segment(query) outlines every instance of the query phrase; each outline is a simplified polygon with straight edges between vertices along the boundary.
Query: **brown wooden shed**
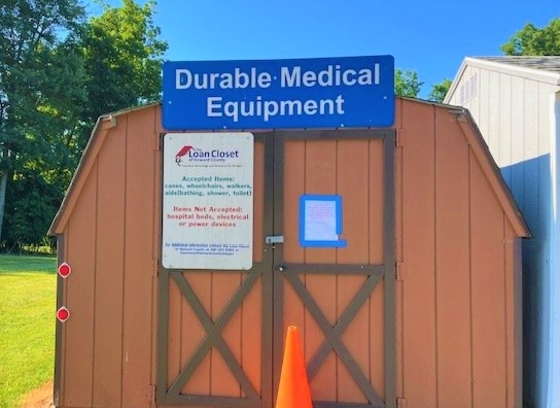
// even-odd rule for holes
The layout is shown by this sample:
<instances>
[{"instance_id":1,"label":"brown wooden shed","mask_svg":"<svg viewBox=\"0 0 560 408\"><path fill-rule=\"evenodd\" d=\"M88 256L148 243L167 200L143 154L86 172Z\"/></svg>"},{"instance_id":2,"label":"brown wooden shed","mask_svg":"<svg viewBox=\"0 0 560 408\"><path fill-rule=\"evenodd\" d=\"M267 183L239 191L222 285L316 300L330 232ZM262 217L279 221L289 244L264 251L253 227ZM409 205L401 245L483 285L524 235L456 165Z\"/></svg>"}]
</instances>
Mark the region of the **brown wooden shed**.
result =
<instances>
[{"instance_id":1,"label":"brown wooden shed","mask_svg":"<svg viewBox=\"0 0 560 408\"><path fill-rule=\"evenodd\" d=\"M66 306L72 315L65 323L57 323L55 383L55 406L67 408L104 407L134 408L192 406L270 408L275 404L286 327L298 325L304 348L312 396L316 407L499 408L521 407L521 285L520 238L528 236L527 228L469 113L462 108L397 98L395 128L385 129L254 131L254 181L253 266L249 271L167 270L161 266L162 182L162 141L161 106L156 104L101 116L49 233L58 236L59 263L68 262L73 274L58 281L58 307ZM344 198L343 237L349 243L346 248L302 248L298 241L298 198L303 194L339 194ZM265 237L283 235L283 243L265 243Z\"/></svg>"}]
</instances>

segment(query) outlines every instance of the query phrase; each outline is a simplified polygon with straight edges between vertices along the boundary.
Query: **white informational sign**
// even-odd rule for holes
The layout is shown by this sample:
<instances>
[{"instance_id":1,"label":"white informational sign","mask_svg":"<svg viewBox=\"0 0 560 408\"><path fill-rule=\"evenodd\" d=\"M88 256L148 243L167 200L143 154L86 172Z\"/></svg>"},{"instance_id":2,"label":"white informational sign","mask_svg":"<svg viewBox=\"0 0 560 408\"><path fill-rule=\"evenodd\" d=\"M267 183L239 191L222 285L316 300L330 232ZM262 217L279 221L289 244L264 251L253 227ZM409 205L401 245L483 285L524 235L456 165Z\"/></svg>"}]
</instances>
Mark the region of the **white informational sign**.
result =
<instances>
[{"instance_id":1,"label":"white informational sign","mask_svg":"<svg viewBox=\"0 0 560 408\"><path fill-rule=\"evenodd\" d=\"M304 237L305 241L338 241L336 203L335 201L319 201L307 200L305 203L305 226Z\"/></svg>"},{"instance_id":2,"label":"white informational sign","mask_svg":"<svg viewBox=\"0 0 560 408\"><path fill-rule=\"evenodd\" d=\"M253 217L253 169L254 139L251 133L240 132L236 133L171 133L164 136L163 192L162 266L168 269L248 270L252 267Z\"/></svg>"},{"instance_id":3,"label":"white informational sign","mask_svg":"<svg viewBox=\"0 0 560 408\"><path fill-rule=\"evenodd\" d=\"M338 195L315 195L301 195L299 202L299 242L302 247L331 248L345 248L347 244L346 240L340 238L343 228L342 222L343 218L342 201L342 196Z\"/></svg>"}]
</instances>

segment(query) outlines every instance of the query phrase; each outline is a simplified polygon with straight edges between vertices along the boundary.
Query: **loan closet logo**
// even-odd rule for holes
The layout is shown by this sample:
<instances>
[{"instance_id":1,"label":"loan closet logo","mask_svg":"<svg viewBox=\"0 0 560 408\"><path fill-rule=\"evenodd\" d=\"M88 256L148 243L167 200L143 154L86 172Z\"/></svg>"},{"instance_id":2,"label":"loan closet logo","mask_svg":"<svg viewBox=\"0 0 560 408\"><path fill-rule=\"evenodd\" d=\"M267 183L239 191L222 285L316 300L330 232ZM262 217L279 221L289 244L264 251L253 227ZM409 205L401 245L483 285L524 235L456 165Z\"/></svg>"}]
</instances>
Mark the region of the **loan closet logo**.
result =
<instances>
[{"instance_id":1,"label":"loan closet logo","mask_svg":"<svg viewBox=\"0 0 560 408\"><path fill-rule=\"evenodd\" d=\"M239 150L210 149L209 150L201 149L189 145L185 145L179 150L175 156L176 165L183 166L195 162L219 162L224 163L232 159L239 159Z\"/></svg>"}]
</instances>

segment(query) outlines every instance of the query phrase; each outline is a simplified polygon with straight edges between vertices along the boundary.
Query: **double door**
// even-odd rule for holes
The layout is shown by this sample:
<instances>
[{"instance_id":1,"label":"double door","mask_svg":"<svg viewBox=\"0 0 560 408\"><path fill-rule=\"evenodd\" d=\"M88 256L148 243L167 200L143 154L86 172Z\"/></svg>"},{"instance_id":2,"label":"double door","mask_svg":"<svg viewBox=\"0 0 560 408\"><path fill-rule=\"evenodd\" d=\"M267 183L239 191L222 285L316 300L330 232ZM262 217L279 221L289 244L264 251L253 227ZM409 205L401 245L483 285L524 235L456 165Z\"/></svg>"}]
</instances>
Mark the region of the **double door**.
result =
<instances>
[{"instance_id":1,"label":"double door","mask_svg":"<svg viewBox=\"0 0 560 408\"><path fill-rule=\"evenodd\" d=\"M395 406L394 389L394 239L393 130L375 130L285 131L255 133L254 162L253 266L249 271L169 270L160 267L159 283L156 405L270 408L274 406L278 386L287 326L297 326L302 341L313 402L316 407L391 407ZM339 196L342 209L340 238L346 241L345 247L324 247L302 246L300 242L301 213L299 203L301 195Z\"/></svg>"}]
</instances>

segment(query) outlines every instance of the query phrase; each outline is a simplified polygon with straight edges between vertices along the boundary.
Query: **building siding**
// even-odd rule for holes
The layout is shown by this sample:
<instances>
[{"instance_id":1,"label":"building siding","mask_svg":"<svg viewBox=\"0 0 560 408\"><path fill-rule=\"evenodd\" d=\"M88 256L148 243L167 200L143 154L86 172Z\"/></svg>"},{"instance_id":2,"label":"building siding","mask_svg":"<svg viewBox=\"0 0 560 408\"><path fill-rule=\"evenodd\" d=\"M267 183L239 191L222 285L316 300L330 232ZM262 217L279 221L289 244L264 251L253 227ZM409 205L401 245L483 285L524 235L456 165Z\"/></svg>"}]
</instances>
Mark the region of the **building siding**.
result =
<instances>
[{"instance_id":1,"label":"building siding","mask_svg":"<svg viewBox=\"0 0 560 408\"><path fill-rule=\"evenodd\" d=\"M455 92L447 97L450 103L464 106L470 110L522 212L532 233L532 239L523 241L524 304L524 400L531 406L547 408L550 402L547 389L551 386L548 376L551 360L549 339L553 335L550 318L551 308L555 309L551 299L551 277L555 273L552 266L557 263L555 250L551 245L556 233L554 229L552 185L556 177L551 171L551 157L555 157L552 141L558 137L554 125L551 97L560 91L560 87L519 75L467 64L461 77L456 80ZM472 99L463 102L458 91L474 72L480 76L480 89Z\"/></svg>"},{"instance_id":2,"label":"building siding","mask_svg":"<svg viewBox=\"0 0 560 408\"><path fill-rule=\"evenodd\" d=\"M96 217L95 207L97 194L97 163L95 163L89 175L81 195L74 209L74 217L68 222L65 232L65 249L66 261L71 265L73 272L71 276L64 281L64 303L73 315L68 321L64 323L62 337L63 356L61 406L76 407L92 406L94 318L94 288L96 241L95 231Z\"/></svg>"},{"instance_id":3,"label":"building siding","mask_svg":"<svg viewBox=\"0 0 560 408\"><path fill-rule=\"evenodd\" d=\"M398 99L396 128L403 133L403 146L396 149L395 173L396 245L397 260L404 265L403 277L397 283L396 326L397 396L406 400L409 408L457 407L482 408L516 408L515 354L514 281L514 230L485 168L485 158L475 151L457 117L443 107ZM117 116L115 127L108 129L96 154L63 230L66 259L75 271L64 283L63 302L73 314L63 327L62 340L61 407L150 407L155 382L157 274L161 218L161 156L157 142L161 130L159 106ZM342 140L331 144L314 143L305 151L319 163L328 156L341 167L326 172L298 160L302 166L289 170L303 176L298 181L321 191L338 184L343 192L360 196L345 222L345 231L362 237L354 242L358 249L329 258L320 252L293 247L297 260L304 256L306 262L380 262L383 258L381 229L374 235L369 234L382 224L382 193L383 171L370 165L383 162L380 142ZM381 282L355 321L359 327L350 326L343 339L364 369L369 364L369 379L382 396L385 383L382 359L384 346L379 327L383 324L383 287ZM201 339L203 329L174 282L169 292L169 379L176 376ZM261 376L261 351L251 315L259 313L261 283L256 284L241 315L235 315L223 334L255 385ZM208 294L200 299L214 321L234 288L238 286L244 274L215 273L212 279L191 275L188 280L198 293ZM328 276L308 277L307 284L318 281L313 296L325 304L325 315L332 323L361 282L359 278L336 279ZM215 351L209 361L202 362L197 376L185 385L185 390L197 393L215 392L239 397L241 392L235 381L219 374L228 371ZM313 383L326 399L338 384L340 401L352 399L356 393L348 374L338 370L334 355L328 358ZM287 290L284 305L287 319L291 313L301 321L308 355L323 341L308 313L298 306L296 295ZM368 169L369 177L360 184L352 184L355 164ZM264 147L257 142L255 170L264 173ZM286 142L286 154L299 155L304 141ZM286 228L286 254L295 241L295 229ZM262 222L255 222L255 241L263 242ZM294 206L287 206L284 219L297 218ZM363 223L359 214L369 208L371 223ZM291 197L295 201L303 190L297 187ZM363 325L368 326L366 338L359 338ZM256 206L255 214L264 215L263 205ZM334 298L339 299L340 306L329 303Z\"/></svg>"},{"instance_id":4,"label":"building siding","mask_svg":"<svg viewBox=\"0 0 560 408\"><path fill-rule=\"evenodd\" d=\"M550 95L559 91L560 87L545 84L529 79L500 72L494 72L474 67L468 66L458 84L457 90L475 72L480 78L480 89L474 97L463 104L472 114L492 154L527 221L537 241L540 236L545 237L547 227L551 219L541 211L549 209L550 197L550 140L552 136L551 121ZM460 104L460 96L456 92L449 98L450 104Z\"/></svg>"},{"instance_id":5,"label":"building siding","mask_svg":"<svg viewBox=\"0 0 560 408\"><path fill-rule=\"evenodd\" d=\"M405 266L405 277L397 286L398 304L397 333L398 354L397 379L398 389L408 406L418 408L448 407L483 408L516 407L514 329L520 322L515 320L513 288L514 243L511 226L473 150L452 113L421 104L409 104L398 117L398 125L406 129L402 152L398 152L397 187L397 202L402 201L402 213L397 219L397 255Z\"/></svg>"},{"instance_id":6,"label":"building siding","mask_svg":"<svg viewBox=\"0 0 560 408\"><path fill-rule=\"evenodd\" d=\"M160 220L154 216L156 180L156 169L151 160L156 154L151 138L155 133L154 125L156 108L152 108L147 112L135 112L119 117L114 128L109 129L68 222L64 236L66 261L73 267L73 274L65 281L64 302L73 315L64 325L63 335L62 378L60 404L65 407L150 407L153 363L151 355L155 335L154 314L155 261L152 245Z\"/></svg>"},{"instance_id":7,"label":"building siding","mask_svg":"<svg viewBox=\"0 0 560 408\"><path fill-rule=\"evenodd\" d=\"M160 180L155 181L156 167L149 162L155 156L153 140L155 136L155 108L148 113L134 112L127 116L127 148L125 188L125 228L123 292L123 318L122 363L122 403L124 408L142 407L151 402L151 391L148 385L156 383L150 380L152 373L152 362L150 352L155 343L151 337L157 326L152 322L155 317L152 292L156 286L157 253L152 250L152 237L158 237L159 219L155 219L154 209L159 201L155 192ZM149 129L153 131L147 134L142 129Z\"/></svg>"}]
</instances>

